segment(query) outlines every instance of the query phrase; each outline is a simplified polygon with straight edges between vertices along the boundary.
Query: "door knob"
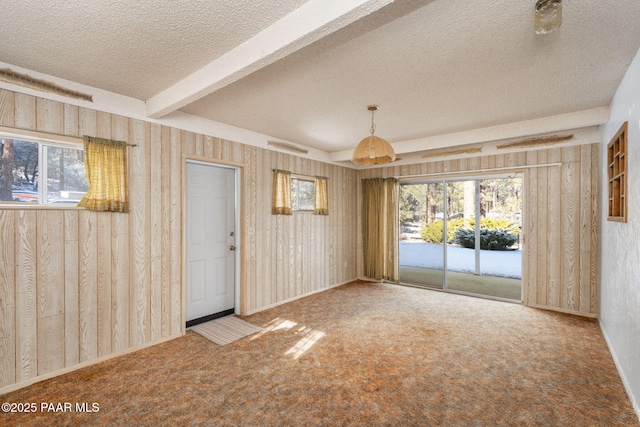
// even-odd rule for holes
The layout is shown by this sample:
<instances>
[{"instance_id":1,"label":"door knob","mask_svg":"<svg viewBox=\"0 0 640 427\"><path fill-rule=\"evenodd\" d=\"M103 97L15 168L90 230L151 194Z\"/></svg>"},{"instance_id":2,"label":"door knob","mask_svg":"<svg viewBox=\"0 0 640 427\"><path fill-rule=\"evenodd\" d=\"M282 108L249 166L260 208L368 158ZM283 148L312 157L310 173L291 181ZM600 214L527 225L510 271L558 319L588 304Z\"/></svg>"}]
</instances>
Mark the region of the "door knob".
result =
<instances>
[{"instance_id":1,"label":"door knob","mask_svg":"<svg viewBox=\"0 0 640 427\"><path fill-rule=\"evenodd\" d=\"M231 245L229 248L229 250L233 251L237 248L235 246Z\"/></svg>"}]
</instances>

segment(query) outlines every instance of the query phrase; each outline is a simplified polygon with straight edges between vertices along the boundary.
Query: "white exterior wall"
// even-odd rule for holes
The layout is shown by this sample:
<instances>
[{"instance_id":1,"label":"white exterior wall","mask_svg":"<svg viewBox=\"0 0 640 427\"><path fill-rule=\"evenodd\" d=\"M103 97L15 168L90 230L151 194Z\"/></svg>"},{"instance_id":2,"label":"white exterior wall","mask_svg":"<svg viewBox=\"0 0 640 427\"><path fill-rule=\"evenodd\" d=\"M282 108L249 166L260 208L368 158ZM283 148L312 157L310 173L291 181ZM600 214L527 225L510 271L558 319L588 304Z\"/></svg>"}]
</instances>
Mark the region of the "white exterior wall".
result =
<instances>
[{"instance_id":1,"label":"white exterior wall","mask_svg":"<svg viewBox=\"0 0 640 427\"><path fill-rule=\"evenodd\" d=\"M628 70L613 99L610 108L611 114L609 122L601 127L601 225L601 253L600 324L635 409L640 415L640 237L640 50ZM627 151L628 189L628 223L622 223L607 221L607 200L608 196L606 154L607 144L625 121L628 121L628 147Z\"/></svg>"}]
</instances>

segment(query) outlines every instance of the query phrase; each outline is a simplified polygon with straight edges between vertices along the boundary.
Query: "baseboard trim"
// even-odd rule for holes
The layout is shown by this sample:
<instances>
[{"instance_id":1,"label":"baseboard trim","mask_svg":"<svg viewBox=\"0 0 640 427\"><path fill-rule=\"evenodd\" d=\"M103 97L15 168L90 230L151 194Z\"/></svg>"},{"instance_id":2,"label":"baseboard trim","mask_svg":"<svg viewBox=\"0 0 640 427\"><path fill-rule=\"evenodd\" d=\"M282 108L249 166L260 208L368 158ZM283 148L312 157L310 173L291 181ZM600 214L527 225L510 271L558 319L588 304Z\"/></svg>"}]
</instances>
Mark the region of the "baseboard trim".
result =
<instances>
[{"instance_id":1,"label":"baseboard trim","mask_svg":"<svg viewBox=\"0 0 640 427\"><path fill-rule=\"evenodd\" d=\"M272 304L253 310L249 310L245 315L249 315L264 311L287 303L309 296L331 289L351 283L358 281L360 279L353 279L337 284L331 285L327 287L316 290L303 294Z\"/></svg>"},{"instance_id":2,"label":"baseboard trim","mask_svg":"<svg viewBox=\"0 0 640 427\"><path fill-rule=\"evenodd\" d=\"M579 316L596 319L598 318L598 314L582 312L578 311L565 309L546 306L534 304L524 304L525 306L533 308L557 312Z\"/></svg>"},{"instance_id":3,"label":"baseboard trim","mask_svg":"<svg viewBox=\"0 0 640 427\"><path fill-rule=\"evenodd\" d=\"M367 282L379 283L383 283L386 282L382 279L374 279L366 277L360 277L356 280Z\"/></svg>"},{"instance_id":4,"label":"baseboard trim","mask_svg":"<svg viewBox=\"0 0 640 427\"><path fill-rule=\"evenodd\" d=\"M9 385L0 388L0 395L3 395L12 392L39 382L59 376L121 356L171 340L175 339L183 335L178 333L177 335L173 335L123 350L83 362L47 373L33 378Z\"/></svg>"},{"instance_id":5,"label":"baseboard trim","mask_svg":"<svg viewBox=\"0 0 640 427\"><path fill-rule=\"evenodd\" d=\"M617 355L615 352L610 340L603 326L601 321L599 319L599 326L613 360L617 370L621 379L626 392L632 404L634 410L640 422L640 402L636 401L635 397L632 393L632 390L619 362Z\"/></svg>"}]
</instances>

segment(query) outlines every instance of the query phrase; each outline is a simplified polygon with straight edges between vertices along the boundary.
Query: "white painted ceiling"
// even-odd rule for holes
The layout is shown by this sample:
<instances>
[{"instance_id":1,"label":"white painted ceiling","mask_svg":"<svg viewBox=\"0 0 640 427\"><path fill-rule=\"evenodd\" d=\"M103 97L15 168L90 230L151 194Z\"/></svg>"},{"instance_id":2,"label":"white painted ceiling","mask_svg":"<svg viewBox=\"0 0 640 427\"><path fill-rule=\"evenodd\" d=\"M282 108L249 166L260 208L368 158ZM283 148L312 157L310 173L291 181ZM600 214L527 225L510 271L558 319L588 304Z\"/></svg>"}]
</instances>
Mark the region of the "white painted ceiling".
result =
<instances>
[{"instance_id":1,"label":"white painted ceiling","mask_svg":"<svg viewBox=\"0 0 640 427\"><path fill-rule=\"evenodd\" d=\"M598 124L603 115L589 113L607 106L640 45L640 0L564 0L562 28L546 36L534 34L534 0L296 0L264 1L227 0L219 1L117 0L89 2L78 0L5 0L0 18L0 58L2 62L148 102L149 115L157 118L178 108L184 112L330 153L334 161L348 160L350 151L370 130L369 104L380 104L376 117L376 134L391 142L399 154L480 141L484 129L512 129L535 119L572 126ZM495 131L488 138L506 138L515 133ZM466 138L450 138L460 134L471 135Z\"/></svg>"}]
</instances>

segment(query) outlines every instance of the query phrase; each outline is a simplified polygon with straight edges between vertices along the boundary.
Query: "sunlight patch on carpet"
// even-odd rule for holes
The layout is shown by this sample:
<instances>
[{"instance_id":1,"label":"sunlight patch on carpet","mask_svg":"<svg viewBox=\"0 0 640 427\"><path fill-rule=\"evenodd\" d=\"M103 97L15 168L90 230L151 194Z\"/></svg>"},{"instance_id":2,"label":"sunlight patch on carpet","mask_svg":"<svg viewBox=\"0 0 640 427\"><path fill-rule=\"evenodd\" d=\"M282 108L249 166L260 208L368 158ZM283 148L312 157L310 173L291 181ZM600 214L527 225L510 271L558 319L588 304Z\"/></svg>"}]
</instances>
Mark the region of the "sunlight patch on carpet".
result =
<instances>
[{"instance_id":1,"label":"sunlight patch on carpet","mask_svg":"<svg viewBox=\"0 0 640 427\"><path fill-rule=\"evenodd\" d=\"M269 332L280 330L287 330L296 327L297 323L289 320L278 318L276 318L271 321L263 328L262 328L260 332L252 337L251 340L254 340Z\"/></svg>"},{"instance_id":2,"label":"sunlight patch on carpet","mask_svg":"<svg viewBox=\"0 0 640 427\"><path fill-rule=\"evenodd\" d=\"M293 359L297 359L309 350L319 340L326 335L324 332L314 330L310 330L310 332L306 331L307 335L300 340L284 354L286 355L293 355Z\"/></svg>"},{"instance_id":3,"label":"sunlight patch on carpet","mask_svg":"<svg viewBox=\"0 0 640 427\"><path fill-rule=\"evenodd\" d=\"M190 329L217 344L223 346L230 343L250 335L263 331L261 327L256 326L246 322L232 315L230 315L191 327Z\"/></svg>"},{"instance_id":4,"label":"sunlight patch on carpet","mask_svg":"<svg viewBox=\"0 0 640 427\"><path fill-rule=\"evenodd\" d=\"M312 347L323 337L327 334L321 331L316 330L304 325L300 325L296 322L290 320L277 317L264 326L262 331L252 336L249 340L254 340L259 338L268 333L278 331L289 331L302 337L297 343L285 352L285 356L290 355L295 359L297 359L307 352Z\"/></svg>"}]
</instances>

